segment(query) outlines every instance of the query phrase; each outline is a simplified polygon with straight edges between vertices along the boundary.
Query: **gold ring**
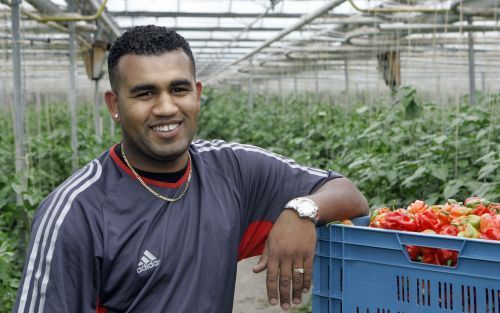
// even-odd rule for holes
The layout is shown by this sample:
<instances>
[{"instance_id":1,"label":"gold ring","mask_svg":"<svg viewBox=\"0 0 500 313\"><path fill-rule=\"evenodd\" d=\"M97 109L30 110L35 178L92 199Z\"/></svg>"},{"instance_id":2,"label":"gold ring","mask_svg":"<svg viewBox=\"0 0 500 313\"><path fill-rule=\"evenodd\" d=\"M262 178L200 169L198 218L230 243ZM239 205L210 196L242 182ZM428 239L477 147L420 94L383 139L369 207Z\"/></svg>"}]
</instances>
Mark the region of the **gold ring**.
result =
<instances>
[{"instance_id":1,"label":"gold ring","mask_svg":"<svg viewBox=\"0 0 500 313\"><path fill-rule=\"evenodd\" d=\"M297 269L293 269L293 272L297 273L304 274L304 268L295 268Z\"/></svg>"}]
</instances>

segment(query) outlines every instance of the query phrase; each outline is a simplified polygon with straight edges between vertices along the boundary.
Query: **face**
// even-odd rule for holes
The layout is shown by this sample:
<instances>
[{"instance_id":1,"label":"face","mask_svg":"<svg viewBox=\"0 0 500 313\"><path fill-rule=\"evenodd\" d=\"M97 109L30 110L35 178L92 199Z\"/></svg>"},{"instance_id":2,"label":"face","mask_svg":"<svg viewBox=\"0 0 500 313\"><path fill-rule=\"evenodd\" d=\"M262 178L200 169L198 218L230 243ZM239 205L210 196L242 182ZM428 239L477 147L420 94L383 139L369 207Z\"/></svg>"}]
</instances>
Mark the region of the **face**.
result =
<instances>
[{"instance_id":1,"label":"face","mask_svg":"<svg viewBox=\"0 0 500 313\"><path fill-rule=\"evenodd\" d=\"M185 165L188 157L187 150L196 132L200 107L201 83L195 81L190 58L181 50L176 50L157 56L124 55L118 62L119 88L116 92L107 91L105 95L107 105L111 114L121 125L124 145L127 157L134 166L147 171L159 172L181 170Z\"/></svg>"}]
</instances>

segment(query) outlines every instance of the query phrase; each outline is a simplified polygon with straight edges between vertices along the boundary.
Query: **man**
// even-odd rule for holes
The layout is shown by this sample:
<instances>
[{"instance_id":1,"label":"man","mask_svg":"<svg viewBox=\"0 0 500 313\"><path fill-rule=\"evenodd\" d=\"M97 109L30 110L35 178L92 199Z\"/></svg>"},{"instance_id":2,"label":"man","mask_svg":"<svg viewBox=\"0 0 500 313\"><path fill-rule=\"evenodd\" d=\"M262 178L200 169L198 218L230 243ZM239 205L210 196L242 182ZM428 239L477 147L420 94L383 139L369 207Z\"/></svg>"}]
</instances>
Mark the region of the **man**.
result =
<instances>
[{"instance_id":1,"label":"man","mask_svg":"<svg viewBox=\"0 0 500 313\"><path fill-rule=\"evenodd\" d=\"M235 283L237 260L262 253L254 272L267 270L266 286L270 304L279 304L286 310L301 302L302 292L307 292L311 285L311 275L316 237L315 223L348 218L368 213L366 200L349 180L333 172L301 166L290 160L257 147L220 141L193 141L196 132L202 86L195 78L195 63L188 43L172 30L154 26L134 27L116 40L107 58L112 90L105 92L105 99L112 118L122 126L122 143L116 145L69 178L42 202L34 218L32 241L13 312L81 313L100 312L145 312L152 313L183 312L231 312Z\"/></svg>"}]
</instances>

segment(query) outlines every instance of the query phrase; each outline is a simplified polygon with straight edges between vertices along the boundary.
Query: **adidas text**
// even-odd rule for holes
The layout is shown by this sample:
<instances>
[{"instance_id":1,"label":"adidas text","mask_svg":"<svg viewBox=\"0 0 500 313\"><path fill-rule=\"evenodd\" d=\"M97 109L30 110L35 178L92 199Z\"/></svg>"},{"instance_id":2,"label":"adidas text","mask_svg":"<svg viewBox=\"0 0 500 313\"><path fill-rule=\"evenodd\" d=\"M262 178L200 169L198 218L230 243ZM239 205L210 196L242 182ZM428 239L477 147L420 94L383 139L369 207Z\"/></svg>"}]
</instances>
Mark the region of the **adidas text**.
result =
<instances>
[{"instance_id":1,"label":"adidas text","mask_svg":"<svg viewBox=\"0 0 500 313\"><path fill-rule=\"evenodd\" d=\"M139 267L137 267L137 273L140 273L144 271L148 270L152 268L160 265L160 260L155 260Z\"/></svg>"}]
</instances>

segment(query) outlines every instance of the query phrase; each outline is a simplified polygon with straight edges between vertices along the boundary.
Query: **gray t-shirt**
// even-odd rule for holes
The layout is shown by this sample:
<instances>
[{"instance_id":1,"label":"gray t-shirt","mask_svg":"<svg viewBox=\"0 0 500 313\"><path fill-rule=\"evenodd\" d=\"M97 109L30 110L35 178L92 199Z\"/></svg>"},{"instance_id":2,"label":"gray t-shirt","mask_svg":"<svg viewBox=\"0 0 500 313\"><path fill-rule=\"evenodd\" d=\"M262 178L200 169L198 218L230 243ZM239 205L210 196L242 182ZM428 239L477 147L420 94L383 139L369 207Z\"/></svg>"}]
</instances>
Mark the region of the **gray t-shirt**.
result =
<instances>
[{"instance_id":1,"label":"gray t-shirt","mask_svg":"<svg viewBox=\"0 0 500 313\"><path fill-rule=\"evenodd\" d=\"M178 202L169 203L156 197L144 188L111 148L66 180L43 201L35 214L30 246L13 313L64 313L170 313L224 313L232 310L237 265L238 260L251 256L261 254L268 234L286 202L295 197L309 194L327 181L340 176L336 173L298 165L294 161L254 146L226 142L197 140L191 144L192 178L186 193ZM146 179L149 186L161 194L172 197L182 191L188 175L184 175L176 184Z\"/></svg>"}]
</instances>

